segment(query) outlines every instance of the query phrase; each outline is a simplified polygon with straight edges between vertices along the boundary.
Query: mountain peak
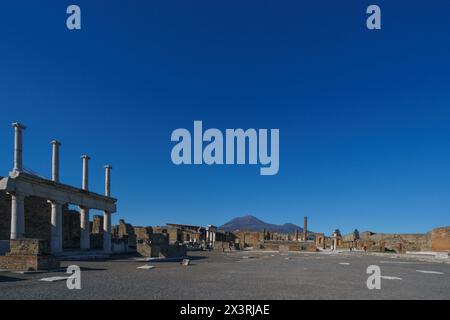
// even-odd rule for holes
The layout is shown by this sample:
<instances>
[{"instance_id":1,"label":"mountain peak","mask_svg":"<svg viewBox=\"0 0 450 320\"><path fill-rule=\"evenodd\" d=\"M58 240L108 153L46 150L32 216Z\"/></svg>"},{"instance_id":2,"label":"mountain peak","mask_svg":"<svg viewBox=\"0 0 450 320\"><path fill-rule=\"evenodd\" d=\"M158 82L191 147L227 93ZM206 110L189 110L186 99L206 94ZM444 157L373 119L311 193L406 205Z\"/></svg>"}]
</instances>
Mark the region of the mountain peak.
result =
<instances>
[{"instance_id":1,"label":"mountain peak","mask_svg":"<svg viewBox=\"0 0 450 320\"><path fill-rule=\"evenodd\" d=\"M268 231L283 233L293 233L297 231L302 232L303 230L302 228L294 224L290 223L286 223L283 225L270 224L263 221L252 215L246 215L246 216L234 218L225 224L219 227L222 230L231 232L239 230L242 231L254 231L261 232L265 230Z\"/></svg>"}]
</instances>

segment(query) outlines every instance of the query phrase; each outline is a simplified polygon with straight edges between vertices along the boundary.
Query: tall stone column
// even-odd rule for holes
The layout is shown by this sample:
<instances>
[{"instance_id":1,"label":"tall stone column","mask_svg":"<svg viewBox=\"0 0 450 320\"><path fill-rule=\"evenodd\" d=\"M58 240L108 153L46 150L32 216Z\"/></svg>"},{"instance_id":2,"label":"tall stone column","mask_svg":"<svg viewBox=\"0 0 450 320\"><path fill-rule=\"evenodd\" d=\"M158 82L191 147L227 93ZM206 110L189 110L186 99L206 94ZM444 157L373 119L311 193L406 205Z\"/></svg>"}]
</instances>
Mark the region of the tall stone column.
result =
<instances>
[{"instance_id":1,"label":"tall stone column","mask_svg":"<svg viewBox=\"0 0 450 320\"><path fill-rule=\"evenodd\" d=\"M88 190L88 162L90 159L90 157L86 155L84 155L81 157L82 161L82 190Z\"/></svg>"},{"instance_id":2,"label":"tall stone column","mask_svg":"<svg viewBox=\"0 0 450 320\"><path fill-rule=\"evenodd\" d=\"M90 248L90 234L89 213L89 209L85 207L79 207L80 211L80 249L87 250L91 249Z\"/></svg>"},{"instance_id":3,"label":"tall stone column","mask_svg":"<svg viewBox=\"0 0 450 320\"><path fill-rule=\"evenodd\" d=\"M56 201L49 201L51 205L51 235L50 248L52 254L57 254L63 252L63 233L62 228L63 230L62 223L62 204Z\"/></svg>"},{"instance_id":4,"label":"tall stone column","mask_svg":"<svg viewBox=\"0 0 450 320\"><path fill-rule=\"evenodd\" d=\"M103 247L105 252L111 252L111 213L110 213L106 211L104 212L103 227L103 233L104 239L103 243L104 243ZM110 197L111 186L110 184L111 180L111 176L110 178L112 167L109 165L105 165L105 196Z\"/></svg>"},{"instance_id":5,"label":"tall stone column","mask_svg":"<svg viewBox=\"0 0 450 320\"><path fill-rule=\"evenodd\" d=\"M59 170L60 164L59 149L61 145L60 141L54 140L49 143L52 145L52 181L59 182L60 180L60 175Z\"/></svg>"},{"instance_id":6,"label":"tall stone column","mask_svg":"<svg viewBox=\"0 0 450 320\"><path fill-rule=\"evenodd\" d=\"M25 237L25 214L24 203L25 195L17 193L11 193L11 232L10 239L19 239Z\"/></svg>"},{"instance_id":7,"label":"tall stone column","mask_svg":"<svg viewBox=\"0 0 450 320\"><path fill-rule=\"evenodd\" d=\"M22 172L23 170L22 153L22 130L26 129L27 128L23 125L19 123L13 123L12 125L14 129L14 162L13 171L16 172Z\"/></svg>"},{"instance_id":8,"label":"tall stone column","mask_svg":"<svg viewBox=\"0 0 450 320\"><path fill-rule=\"evenodd\" d=\"M51 232L50 249L52 254L57 254L63 252L63 238L62 207L62 203L52 200L47 202L49 202L51 206ZM59 148L61 144L56 140L54 140L49 143L52 145L52 181L59 182Z\"/></svg>"},{"instance_id":9,"label":"tall stone column","mask_svg":"<svg viewBox=\"0 0 450 320\"><path fill-rule=\"evenodd\" d=\"M86 250L90 250L90 239L89 216L89 208L81 206L79 207L80 213L80 249ZM82 163L82 190L88 191L88 162L90 159L90 157L86 155L81 155Z\"/></svg>"},{"instance_id":10,"label":"tall stone column","mask_svg":"<svg viewBox=\"0 0 450 320\"><path fill-rule=\"evenodd\" d=\"M106 196L110 197L111 191L111 174L112 166L108 165L107 165L104 166L105 170L105 196Z\"/></svg>"}]
</instances>

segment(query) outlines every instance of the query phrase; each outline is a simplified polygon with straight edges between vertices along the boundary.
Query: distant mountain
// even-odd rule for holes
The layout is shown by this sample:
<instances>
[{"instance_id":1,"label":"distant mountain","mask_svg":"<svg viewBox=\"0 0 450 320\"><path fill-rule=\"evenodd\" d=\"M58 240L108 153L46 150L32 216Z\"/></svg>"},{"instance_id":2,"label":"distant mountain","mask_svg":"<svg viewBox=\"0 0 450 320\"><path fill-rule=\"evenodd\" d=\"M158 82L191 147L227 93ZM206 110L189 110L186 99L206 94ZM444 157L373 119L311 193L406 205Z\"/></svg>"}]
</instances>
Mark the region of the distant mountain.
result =
<instances>
[{"instance_id":1,"label":"distant mountain","mask_svg":"<svg viewBox=\"0 0 450 320\"><path fill-rule=\"evenodd\" d=\"M230 232L239 230L244 231L257 231L261 232L265 230L268 231L283 233L294 233L298 230L299 232L303 232L303 228L291 223L287 223L283 225L279 225L271 224L265 222L253 216L249 215L249 216L235 218L223 225L219 227L219 229Z\"/></svg>"}]
</instances>

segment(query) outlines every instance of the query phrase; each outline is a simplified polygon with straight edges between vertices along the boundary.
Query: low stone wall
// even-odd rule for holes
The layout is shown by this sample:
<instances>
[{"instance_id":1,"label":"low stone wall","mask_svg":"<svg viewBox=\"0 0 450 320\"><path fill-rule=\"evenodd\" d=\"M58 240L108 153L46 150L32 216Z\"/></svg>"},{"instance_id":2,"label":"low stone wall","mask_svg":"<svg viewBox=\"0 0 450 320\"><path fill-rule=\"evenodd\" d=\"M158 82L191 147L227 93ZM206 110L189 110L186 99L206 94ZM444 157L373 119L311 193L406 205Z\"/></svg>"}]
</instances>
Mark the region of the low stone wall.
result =
<instances>
[{"instance_id":1,"label":"low stone wall","mask_svg":"<svg viewBox=\"0 0 450 320\"><path fill-rule=\"evenodd\" d=\"M432 243L430 234L385 234L381 233L377 234L362 234L361 239L353 241L341 241L337 249L349 249L351 248L360 250L366 248L367 251L374 252L388 252L405 253L408 251L414 252L425 251L431 251Z\"/></svg>"},{"instance_id":2,"label":"low stone wall","mask_svg":"<svg viewBox=\"0 0 450 320\"><path fill-rule=\"evenodd\" d=\"M284 252L293 251L301 251L316 252L317 248L315 244L314 243L304 242L295 242L275 241L266 241L262 243L261 243L259 247L259 248L263 250L276 251Z\"/></svg>"},{"instance_id":3,"label":"low stone wall","mask_svg":"<svg viewBox=\"0 0 450 320\"><path fill-rule=\"evenodd\" d=\"M8 255L4 256L0 256L0 269L6 270L23 271L33 271L52 270L60 268L60 262L56 258L48 256L27 255L21 256L17 256Z\"/></svg>"},{"instance_id":4,"label":"low stone wall","mask_svg":"<svg viewBox=\"0 0 450 320\"><path fill-rule=\"evenodd\" d=\"M217 241L215 241L214 246L214 251L221 252L227 252L231 251L230 244L229 242Z\"/></svg>"},{"instance_id":5,"label":"low stone wall","mask_svg":"<svg viewBox=\"0 0 450 320\"><path fill-rule=\"evenodd\" d=\"M185 245L180 245L158 244L153 244L146 241L140 241L137 245L137 252L142 256L152 258L170 258L185 257L187 254L187 249Z\"/></svg>"},{"instance_id":6,"label":"low stone wall","mask_svg":"<svg viewBox=\"0 0 450 320\"><path fill-rule=\"evenodd\" d=\"M129 244L128 239L112 239L112 243L111 241L112 247L112 252L116 254L125 253L136 252L136 246L132 247L129 246Z\"/></svg>"}]
</instances>

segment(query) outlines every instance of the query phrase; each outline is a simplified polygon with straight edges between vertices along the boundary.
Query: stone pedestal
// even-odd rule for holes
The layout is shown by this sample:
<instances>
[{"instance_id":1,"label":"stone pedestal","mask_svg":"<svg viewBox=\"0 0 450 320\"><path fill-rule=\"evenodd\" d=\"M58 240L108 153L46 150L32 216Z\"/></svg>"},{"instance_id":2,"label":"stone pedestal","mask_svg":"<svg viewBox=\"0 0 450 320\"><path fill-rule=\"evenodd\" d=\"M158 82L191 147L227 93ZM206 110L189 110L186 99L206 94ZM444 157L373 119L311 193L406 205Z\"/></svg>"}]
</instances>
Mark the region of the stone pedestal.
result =
<instances>
[{"instance_id":1,"label":"stone pedestal","mask_svg":"<svg viewBox=\"0 0 450 320\"><path fill-rule=\"evenodd\" d=\"M17 239L15 240L11 240L10 245L10 252L4 256L0 256L0 269L22 271L32 271L51 270L60 268L60 262L54 257L49 254L50 250L47 241L38 239Z\"/></svg>"}]
</instances>

